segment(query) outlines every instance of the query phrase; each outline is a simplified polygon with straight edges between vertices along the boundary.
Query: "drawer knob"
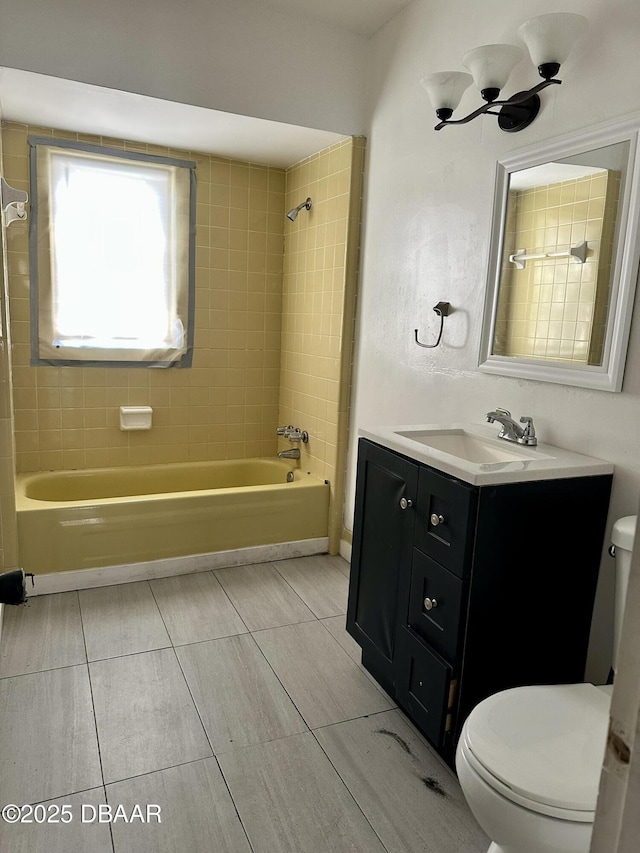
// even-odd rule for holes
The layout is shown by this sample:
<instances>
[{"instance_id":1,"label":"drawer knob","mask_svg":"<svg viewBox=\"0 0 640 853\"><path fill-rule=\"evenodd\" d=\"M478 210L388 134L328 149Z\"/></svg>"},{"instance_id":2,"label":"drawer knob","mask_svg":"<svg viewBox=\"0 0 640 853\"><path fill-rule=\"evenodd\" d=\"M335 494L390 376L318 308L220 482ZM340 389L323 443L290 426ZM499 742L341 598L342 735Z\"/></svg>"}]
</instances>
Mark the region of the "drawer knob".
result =
<instances>
[{"instance_id":1,"label":"drawer knob","mask_svg":"<svg viewBox=\"0 0 640 853\"><path fill-rule=\"evenodd\" d=\"M442 524L446 521L443 516L436 513L432 513L430 517L430 522L432 526L436 527L441 524Z\"/></svg>"},{"instance_id":2,"label":"drawer knob","mask_svg":"<svg viewBox=\"0 0 640 853\"><path fill-rule=\"evenodd\" d=\"M437 607L437 600L434 598L430 598L428 597L424 599L424 606L427 611L429 611L432 609Z\"/></svg>"},{"instance_id":3,"label":"drawer knob","mask_svg":"<svg viewBox=\"0 0 640 853\"><path fill-rule=\"evenodd\" d=\"M408 499L404 497L403 496L400 500L400 509L405 510L412 507L413 504L411 499Z\"/></svg>"}]
</instances>

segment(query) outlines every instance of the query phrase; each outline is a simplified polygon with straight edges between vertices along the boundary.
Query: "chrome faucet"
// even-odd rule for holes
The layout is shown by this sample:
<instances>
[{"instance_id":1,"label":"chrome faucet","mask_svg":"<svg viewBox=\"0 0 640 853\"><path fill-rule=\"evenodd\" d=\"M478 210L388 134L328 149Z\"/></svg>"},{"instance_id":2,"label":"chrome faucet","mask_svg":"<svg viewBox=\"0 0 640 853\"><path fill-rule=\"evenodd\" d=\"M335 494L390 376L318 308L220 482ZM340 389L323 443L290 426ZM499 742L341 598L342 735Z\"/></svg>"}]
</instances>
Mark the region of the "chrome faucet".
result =
<instances>
[{"instance_id":1,"label":"chrome faucet","mask_svg":"<svg viewBox=\"0 0 640 853\"><path fill-rule=\"evenodd\" d=\"M299 448L293 448L286 450L280 451L276 454L278 459L300 459L300 452Z\"/></svg>"},{"instance_id":2,"label":"chrome faucet","mask_svg":"<svg viewBox=\"0 0 640 853\"><path fill-rule=\"evenodd\" d=\"M302 441L303 443L307 443L309 439L309 435L307 431L304 431L296 427L290 426L285 426L277 427L276 432L278 436L283 436L291 441Z\"/></svg>"},{"instance_id":3,"label":"chrome faucet","mask_svg":"<svg viewBox=\"0 0 640 853\"><path fill-rule=\"evenodd\" d=\"M496 421L503 425L497 437L510 441L529 446L533 446L537 445L537 439L533 422L533 418L528 416L522 416L519 422L526 425L522 428L516 421L512 419L511 414L508 410L498 408L486 414L486 419L490 424Z\"/></svg>"}]
</instances>

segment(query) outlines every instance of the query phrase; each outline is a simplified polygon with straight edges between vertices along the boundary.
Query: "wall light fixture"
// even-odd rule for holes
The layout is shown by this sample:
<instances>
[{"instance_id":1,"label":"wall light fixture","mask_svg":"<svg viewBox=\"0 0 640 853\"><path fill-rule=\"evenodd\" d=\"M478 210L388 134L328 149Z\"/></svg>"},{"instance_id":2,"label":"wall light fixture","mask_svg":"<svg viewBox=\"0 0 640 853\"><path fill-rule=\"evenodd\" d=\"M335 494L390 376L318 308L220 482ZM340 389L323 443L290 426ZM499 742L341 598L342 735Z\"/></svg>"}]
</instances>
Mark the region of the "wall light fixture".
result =
<instances>
[{"instance_id":1,"label":"wall light fixture","mask_svg":"<svg viewBox=\"0 0 640 853\"><path fill-rule=\"evenodd\" d=\"M482 114L497 115L499 127L506 132L517 132L524 129L535 119L540 107L538 92L551 85L563 82L555 77L577 40L588 28L588 19L578 14L560 12L542 15L530 19L519 27L518 35L528 49L532 61L543 80L528 90L519 92L505 100L497 100L513 69L523 58L524 53L521 48L508 44L490 44L470 50L462 57L462 63L470 73L454 71L431 73L420 81L427 92L440 121L434 128L438 131L449 124L464 124ZM464 92L474 82L486 103L460 120L451 118Z\"/></svg>"}]
</instances>

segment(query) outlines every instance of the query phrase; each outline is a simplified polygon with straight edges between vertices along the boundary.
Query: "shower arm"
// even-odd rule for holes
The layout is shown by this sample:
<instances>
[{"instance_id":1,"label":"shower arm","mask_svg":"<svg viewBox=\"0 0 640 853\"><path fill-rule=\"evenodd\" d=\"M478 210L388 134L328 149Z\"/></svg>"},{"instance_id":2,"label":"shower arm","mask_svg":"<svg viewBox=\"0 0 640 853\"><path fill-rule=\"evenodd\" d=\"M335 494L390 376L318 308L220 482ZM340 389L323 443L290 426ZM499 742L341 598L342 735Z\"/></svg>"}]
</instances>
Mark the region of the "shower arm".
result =
<instances>
[{"instance_id":1,"label":"shower arm","mask_svg":"<svg viewBox=\"0 0 640 853\"><path fill-rule=\"evenodd\" d=\"M304 208L308 211L311 210L312 204L312 200L309 196L305 201L301 203L296 207L288 211L286 215L291 221L295 221L296 218L299 212Z\"/></svg>"}]
</instances>

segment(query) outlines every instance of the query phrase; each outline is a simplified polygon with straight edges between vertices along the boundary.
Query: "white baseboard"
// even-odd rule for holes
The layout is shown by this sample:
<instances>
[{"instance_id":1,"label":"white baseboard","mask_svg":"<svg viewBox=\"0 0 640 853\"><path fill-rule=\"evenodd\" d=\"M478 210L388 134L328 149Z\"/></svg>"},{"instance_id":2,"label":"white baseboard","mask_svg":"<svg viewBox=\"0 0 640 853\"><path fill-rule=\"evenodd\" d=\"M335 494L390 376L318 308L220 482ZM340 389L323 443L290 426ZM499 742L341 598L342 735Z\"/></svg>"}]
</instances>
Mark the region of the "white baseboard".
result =
<instances>
[{"instance_id":1,"label":"white baseboard","mask_svg":"<svg viewBox=\"0 0 640 853\"><path fill-rule=\"evenodd\" d=\"M63 572L35 575L35 585L29 592L30 596L44 595L81 589L85 589L224 568L327 553L329 548L328 536L320 538L253 547L138 563Z\"/></svg>"},{"instance_id":2,"label":"white baseboard","mask_svg":"<svg viewBox=\"0 0 640 853\"><path fill-rule=\"evenodd\" d=\"M351 564L352 548L352 544L347 542L344 540L340 540L339 551L340 555Z\"/></svg>"}]
</instances>

